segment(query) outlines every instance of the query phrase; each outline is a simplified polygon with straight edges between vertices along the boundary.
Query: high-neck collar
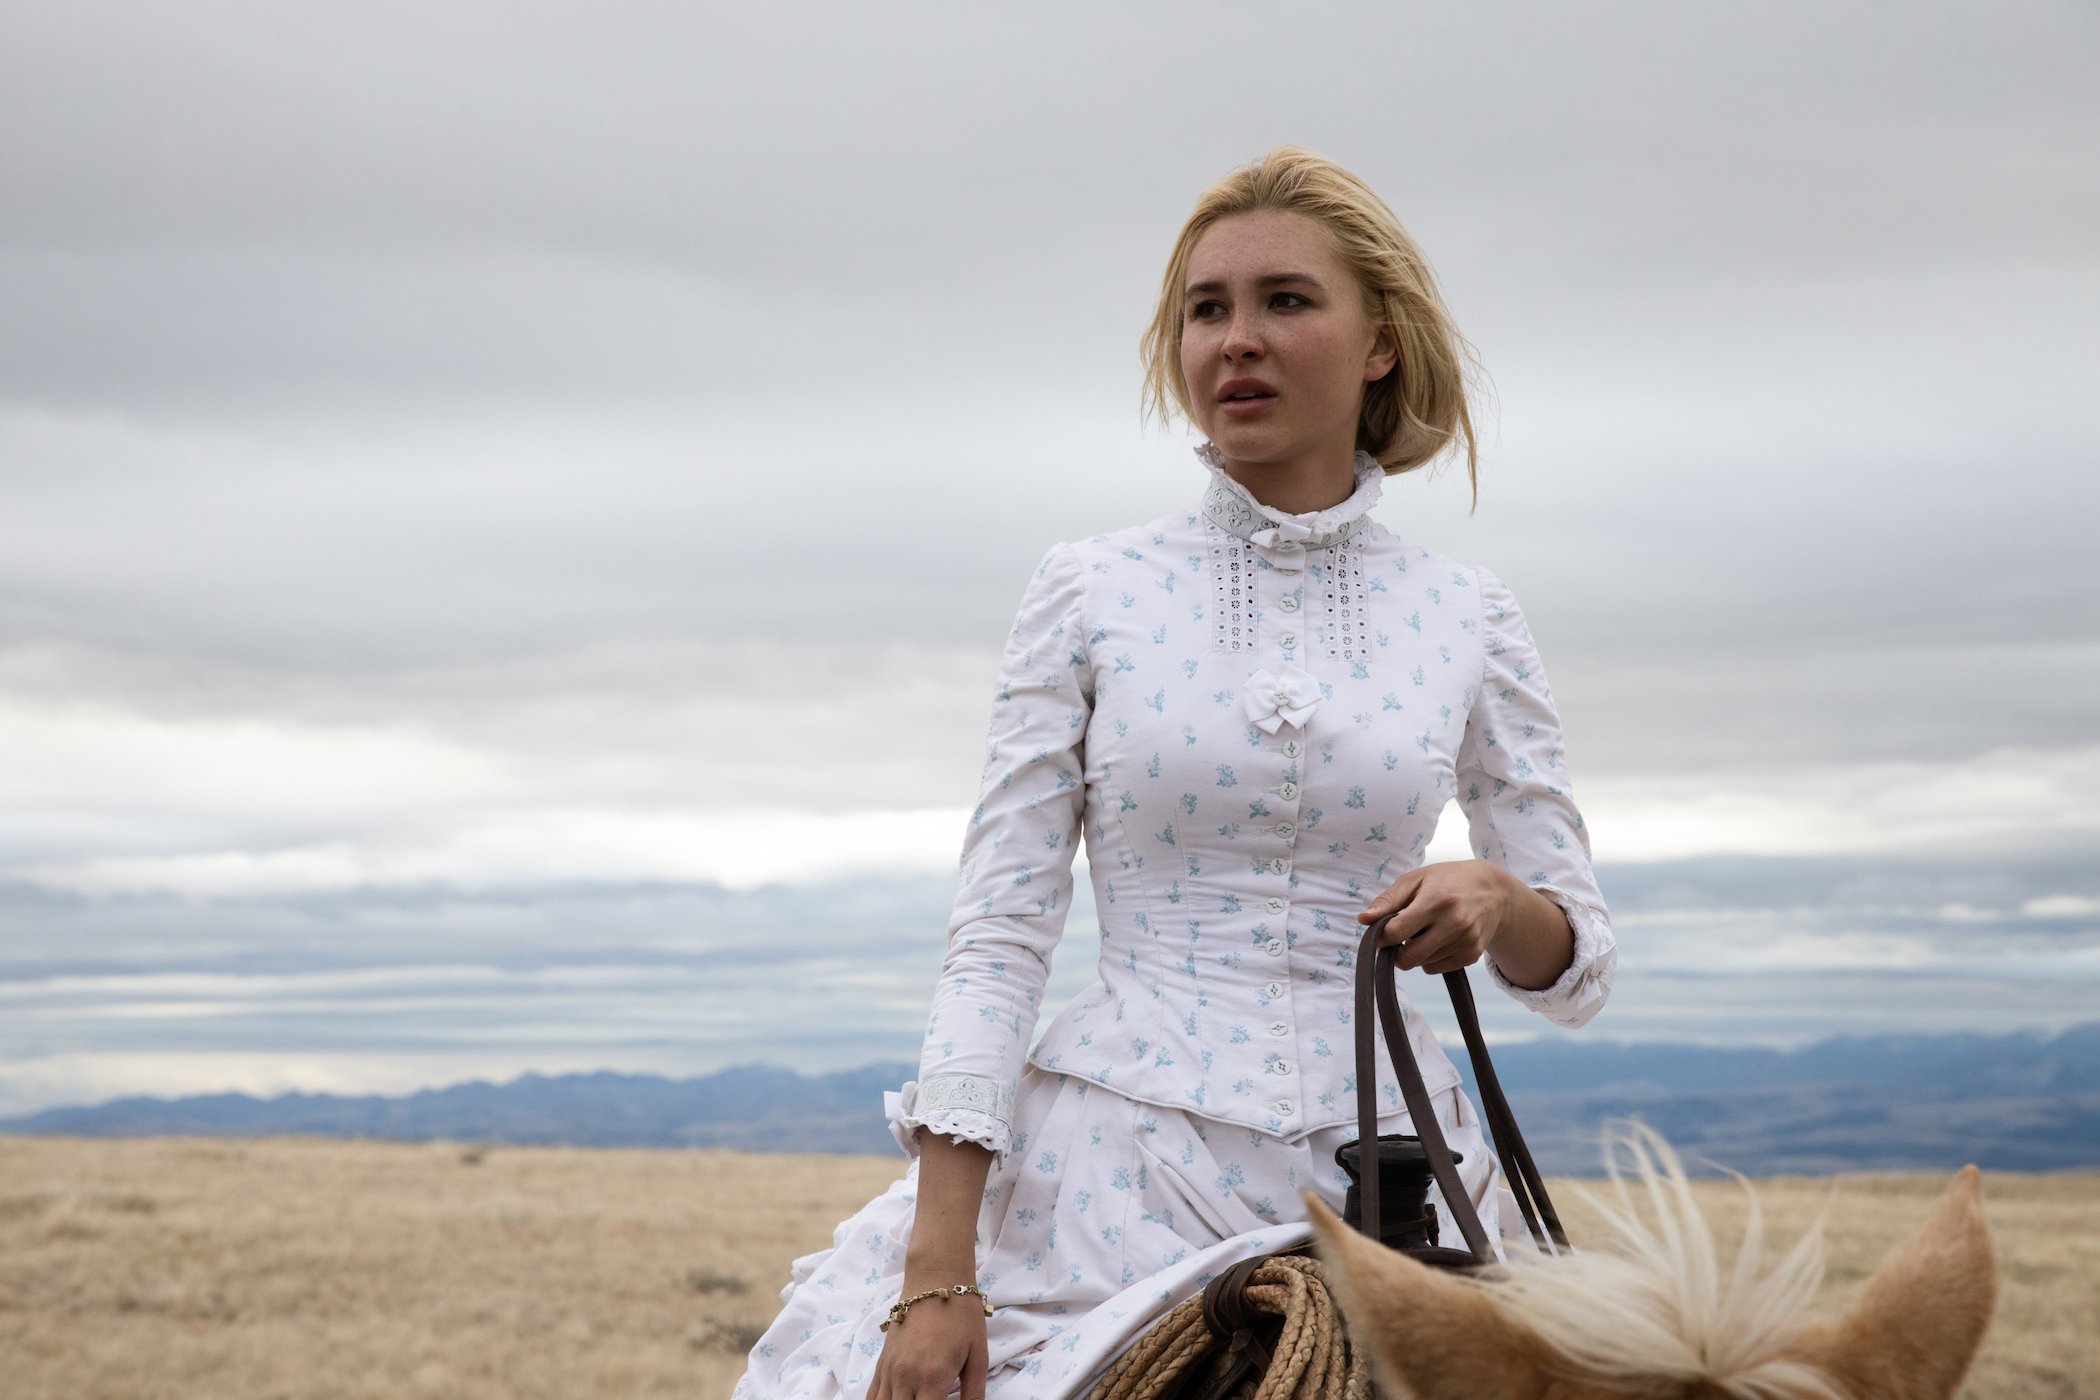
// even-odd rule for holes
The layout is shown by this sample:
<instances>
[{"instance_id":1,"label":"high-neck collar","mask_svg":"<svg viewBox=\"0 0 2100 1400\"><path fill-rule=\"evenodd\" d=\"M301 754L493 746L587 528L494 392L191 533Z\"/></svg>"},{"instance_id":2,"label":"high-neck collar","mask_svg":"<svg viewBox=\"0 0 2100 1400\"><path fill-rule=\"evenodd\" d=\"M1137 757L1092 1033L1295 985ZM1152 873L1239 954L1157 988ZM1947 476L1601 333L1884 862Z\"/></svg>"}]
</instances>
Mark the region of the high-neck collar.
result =
<instances>
[{"instance_id":1,"label":"high-neck collar","mask_svg":"<svg viewBox=\"0 0 2100 1400\"><path fill-rule=\"evenodd\" d=\"M1385 473L1381 463L1360 449L1354 458L1355 487L1351 495L1341 503L1320 511L1301 514L1287 513L1263 504L1224 470L1226 460L1221 450L1207 440L1195 448L1196 455L1210 469L1211 481L1202 504L1203 515L1230 533L1260 545L1287 539L1309 549L1322 549L1340 543L1370 523L1369 510L1380 499Z\"/></svg>"}]
</instances>

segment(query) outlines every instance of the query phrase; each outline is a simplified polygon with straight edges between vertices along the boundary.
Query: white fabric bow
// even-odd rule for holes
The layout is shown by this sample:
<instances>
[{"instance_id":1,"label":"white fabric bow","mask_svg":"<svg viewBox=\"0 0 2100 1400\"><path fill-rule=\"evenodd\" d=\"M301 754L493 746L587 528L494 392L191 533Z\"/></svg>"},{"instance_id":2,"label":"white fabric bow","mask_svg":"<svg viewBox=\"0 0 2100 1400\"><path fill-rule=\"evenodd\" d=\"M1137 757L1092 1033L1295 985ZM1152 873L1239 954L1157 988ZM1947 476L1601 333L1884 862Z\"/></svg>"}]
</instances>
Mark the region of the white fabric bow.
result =
<instances>
[{"instance_id":1,"label":"white fabric bow","mask_svg":"<svg viewBox=\"0 0 2100 1400\"><path fill-rule=\"evenodd\" d=\"M1301 544L1313 538L1316 532L1306 525L1295 521L1278 521L1267 528L1254 532L1249 536L1250 542L1259 547L1273 549L1280 544L1287 542Z\"/></svg>"},{"instance_id":2,"label":"white fabric bow","mask_svg":"<svg viewBox=\"0 0 2100 1400\"><path fill-rule=\"evenodd\" d=\"M1284 725L1300 726L1317 707L1322 698L1317 679L1296 665L1285 664L1277 674L1261 669L1247 679L1243 692L1246 712L1250 721L1266 733L1273 735Z\"/></svg>"}]
</instances>

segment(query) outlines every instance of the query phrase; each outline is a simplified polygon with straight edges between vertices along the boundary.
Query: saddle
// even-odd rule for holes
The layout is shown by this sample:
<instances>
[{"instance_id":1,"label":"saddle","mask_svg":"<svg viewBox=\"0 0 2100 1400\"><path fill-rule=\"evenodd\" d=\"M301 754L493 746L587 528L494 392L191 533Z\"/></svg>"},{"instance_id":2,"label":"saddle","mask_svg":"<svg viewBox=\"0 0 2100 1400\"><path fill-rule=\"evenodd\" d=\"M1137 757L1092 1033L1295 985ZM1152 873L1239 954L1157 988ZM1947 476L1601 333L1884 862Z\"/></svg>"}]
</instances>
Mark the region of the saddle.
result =
<instances>
[{"instance_id":1,"label":"saddle","mask_svg":"<svg viewBox=\"0 0 2100 1400\"><path fill-rule=\"evenodd\" d=\"M1146 1332L1098 1381L1085 1400L1365 1400L1373 1394L1367 1361L1350 1346L1322 1266L1309 1243L1236 1263ZM1358 1137L1336 1150L1336 1161L1351 1178L1342 1215L1345 1223L1431 1266L1463 1272L1495 1261L1494 1249L1456 1170L1461 1156L1450 1151L1402 1022L1396 985L1398 949L1382 942L1389 915L1366 929L1356 961L1354 1033L1357 1076ZM1461 969L1443 977L1468 1050L1483 1116L1507 1183L1539 1248L1558 1253L1570 1246L1501 1087L1486 1046L1467 974ZM1375 1066L1381 1030L1415 1133L1378 1135ZM1440 1244L1440 1223L1426 1193L1434 1179L1465 1248Z\"/></svg>"}]
</instances>

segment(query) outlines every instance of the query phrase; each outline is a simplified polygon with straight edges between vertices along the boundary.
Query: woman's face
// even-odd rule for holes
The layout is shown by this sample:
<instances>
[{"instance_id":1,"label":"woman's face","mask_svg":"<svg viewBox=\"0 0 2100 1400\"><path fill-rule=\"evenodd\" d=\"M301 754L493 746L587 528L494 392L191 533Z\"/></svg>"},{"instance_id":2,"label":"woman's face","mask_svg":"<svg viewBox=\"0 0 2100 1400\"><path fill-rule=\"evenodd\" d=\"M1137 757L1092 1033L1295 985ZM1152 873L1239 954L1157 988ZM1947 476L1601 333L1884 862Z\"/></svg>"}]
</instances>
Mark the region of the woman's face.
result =
<instances>
[{"instance_id":1,"label":"woman's face","mask_svg":"<svg viewBox=\"0 0 2100 1400\"><path fill-rule=\"evenodd\" d=\"M1262 210L1225 217L1205 231L1191 251L1184 290L1181 365L1197 425L1234 463L1308 467L1352 463L1364 385L1390 371L1397 359L1388 336L1366 311L1359 283L1326 229L1309 216L1278 210Z\"/></svg>"}]
</instances>

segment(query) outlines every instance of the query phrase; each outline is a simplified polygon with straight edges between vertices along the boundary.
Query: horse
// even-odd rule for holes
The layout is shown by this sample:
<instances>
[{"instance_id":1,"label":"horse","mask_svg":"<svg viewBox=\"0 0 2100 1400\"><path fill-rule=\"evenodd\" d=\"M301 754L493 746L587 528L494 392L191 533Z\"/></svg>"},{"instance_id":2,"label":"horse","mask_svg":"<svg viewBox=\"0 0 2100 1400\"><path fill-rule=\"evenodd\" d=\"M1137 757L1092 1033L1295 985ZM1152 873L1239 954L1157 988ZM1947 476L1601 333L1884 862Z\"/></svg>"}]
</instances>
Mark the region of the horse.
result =
<instances>
[{"instance_id":1,"label":"horse","mask_svg":"<svg viewBox=\"0 0 2100 1400\"><path fill-rule=\"evenodd\" d=\"M1839 1316L1818 1320L1809 1315L1822 1275L1820 1219L1770 1271L1759 1275L1764 1234L1753 1187L1742 1241L1726 1273L1676 1152L1653 1130L1635 1122L1607 1135L1606 1162L1614 1204L1598 1201L1608 1235L1579 1251L1523 1257L1465 1275L1435 1270L1348 1227L1312 1193L1306 1197L1321 1258L1352 1343L1368 1354L1379 1394L1389 1400L1468 1400L1499 1397L1552 1400L1945 1400L1955 1394L1980 1345L1995 1306L1996 1272L1977 1167L1963 1166L1910 1238L1892 1250ZM1652 1224L1637 1210L1622 1156L1648 1204Z\"/></svg>"}]
</instances>

